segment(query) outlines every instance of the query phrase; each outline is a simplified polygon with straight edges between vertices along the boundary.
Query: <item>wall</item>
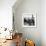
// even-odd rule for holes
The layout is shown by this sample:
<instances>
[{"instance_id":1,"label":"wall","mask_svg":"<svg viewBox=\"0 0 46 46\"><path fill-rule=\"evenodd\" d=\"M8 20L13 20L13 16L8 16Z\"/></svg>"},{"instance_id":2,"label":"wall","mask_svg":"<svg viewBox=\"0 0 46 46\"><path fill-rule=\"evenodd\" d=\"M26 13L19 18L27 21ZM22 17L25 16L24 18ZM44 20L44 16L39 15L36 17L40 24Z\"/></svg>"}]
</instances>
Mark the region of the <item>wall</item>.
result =
<instances>
[{"instance_id":1,"label":"wall","mask_svg":"<svg viewBox=\"0 0 46 46\"><path fill-rule=\"evenodd\" d=\"M41 20L40 24L41 22L40 26L41 24L41 34L42 46L46 46L46 0L42 0L41 3L41 17L40 22Z\"/></svg>"},{"instance_id":2,"label":"wall","mask_svg":"<svg viewBox=\"0 0 46 46\"><path fill-rule=\"evenodd\" d=\"M0 27L6 27L10 29L12 29L12 8L13 4L17 1L15 0L0 0Z\"/></svg>"},{"instance_id":3,"label":"wall","mask_svg":"<svg viewBox=\"0 0 46 46\"><path fill-rule=\"evenodd\" d=\"M37 46L41 46L41 0L23 0L18 6L17 4L17 8L15 4L13 7L13 11L15 22L14 21L15 26L15 30L19 31L17 32L22 32L23 34L24 39L27 39L25 38L29 39L34 40L36 45ZM37 15L37 26L34 28L31 27L31 28L24 27L26 28L22 27L22 14L24 13L36 13Z\"/></svg>"}]
</instances>

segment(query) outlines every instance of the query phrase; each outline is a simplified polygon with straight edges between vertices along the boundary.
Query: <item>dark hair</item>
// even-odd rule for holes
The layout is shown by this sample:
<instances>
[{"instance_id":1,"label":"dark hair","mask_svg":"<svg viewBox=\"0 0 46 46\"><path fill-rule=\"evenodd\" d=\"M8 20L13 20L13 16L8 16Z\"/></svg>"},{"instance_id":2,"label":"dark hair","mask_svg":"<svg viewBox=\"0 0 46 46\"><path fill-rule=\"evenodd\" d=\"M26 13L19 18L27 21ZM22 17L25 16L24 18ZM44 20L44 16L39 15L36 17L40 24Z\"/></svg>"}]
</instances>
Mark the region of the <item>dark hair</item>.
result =
<instances>
[{"instance_id":1,"label":"dark hair","mask_svg":"<svg viewBox=\"0 0 46 46\"><path fill-rule=\"evenodd\" d=\"M34 45L35 46L35 42Z\"/></svg>"}]
</instances>

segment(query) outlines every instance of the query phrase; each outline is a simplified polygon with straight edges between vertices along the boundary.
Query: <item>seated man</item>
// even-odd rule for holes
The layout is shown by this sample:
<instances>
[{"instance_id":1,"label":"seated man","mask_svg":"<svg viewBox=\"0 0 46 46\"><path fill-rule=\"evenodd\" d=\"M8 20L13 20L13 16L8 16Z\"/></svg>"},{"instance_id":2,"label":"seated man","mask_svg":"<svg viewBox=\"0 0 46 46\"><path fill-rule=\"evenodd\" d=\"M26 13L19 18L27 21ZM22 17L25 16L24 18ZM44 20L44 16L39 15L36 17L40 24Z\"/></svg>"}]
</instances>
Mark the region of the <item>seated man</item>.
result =
<instances>
[{"instance_id":1,"label":"seated man","mask_svg":"<svg viewBox=\"0 0 46 46\"><path fill-rule=\"evenodd\" d=\"M31 40L26 40L25 42L25 46L35 46L34 42Z\"/></svg>"},{"instance_id":2,"label":"seated man","mask_svg":"<svg viewBox=\"0 0 46 46\"><path fill-rule=\"evenodd\" d=\"M15 42L16 42L16 46L22 46L22 34L20 33L16 33Z\"/></svg>"}]
</instances>

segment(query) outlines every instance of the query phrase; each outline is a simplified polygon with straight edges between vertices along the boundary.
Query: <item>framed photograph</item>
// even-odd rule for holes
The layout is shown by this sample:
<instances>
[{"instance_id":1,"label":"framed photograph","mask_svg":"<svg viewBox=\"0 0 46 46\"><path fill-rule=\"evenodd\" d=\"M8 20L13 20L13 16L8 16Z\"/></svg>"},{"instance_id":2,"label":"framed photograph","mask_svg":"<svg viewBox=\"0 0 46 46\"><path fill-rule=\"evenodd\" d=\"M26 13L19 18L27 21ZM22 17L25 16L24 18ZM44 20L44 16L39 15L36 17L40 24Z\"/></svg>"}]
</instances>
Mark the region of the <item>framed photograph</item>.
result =
<instances>
[{"instance_id":1,"label":"framed photograph","mask_svg":"<svg viewBox=\"0 0 46 46\"><path fill-rule=\"evenodd\" d=\"M22 26L25 27L36 27L36 14L30 13L24 13L22 16Z\"/></svg>"}]
</instances>

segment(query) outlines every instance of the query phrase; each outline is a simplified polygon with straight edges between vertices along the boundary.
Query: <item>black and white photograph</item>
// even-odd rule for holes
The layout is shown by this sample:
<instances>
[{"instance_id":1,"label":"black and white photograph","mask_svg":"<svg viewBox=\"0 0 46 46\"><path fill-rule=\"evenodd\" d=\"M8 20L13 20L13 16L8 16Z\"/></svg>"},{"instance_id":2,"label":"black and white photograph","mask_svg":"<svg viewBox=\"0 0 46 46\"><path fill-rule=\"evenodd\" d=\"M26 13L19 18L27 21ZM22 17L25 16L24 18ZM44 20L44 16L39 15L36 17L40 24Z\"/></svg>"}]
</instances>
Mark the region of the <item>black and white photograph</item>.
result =
<instances>
[{"instance_id":1,"label":"black and white photograph","mask_svg":"<svg viewBox=\"0 0 46 46\"><path fill-rule=\"evenodd\" d=\"M22 20L23 27L36 27L36 15L27 13L25 13L24 15L23 13Z\"/></svg>"}]
</instances>

